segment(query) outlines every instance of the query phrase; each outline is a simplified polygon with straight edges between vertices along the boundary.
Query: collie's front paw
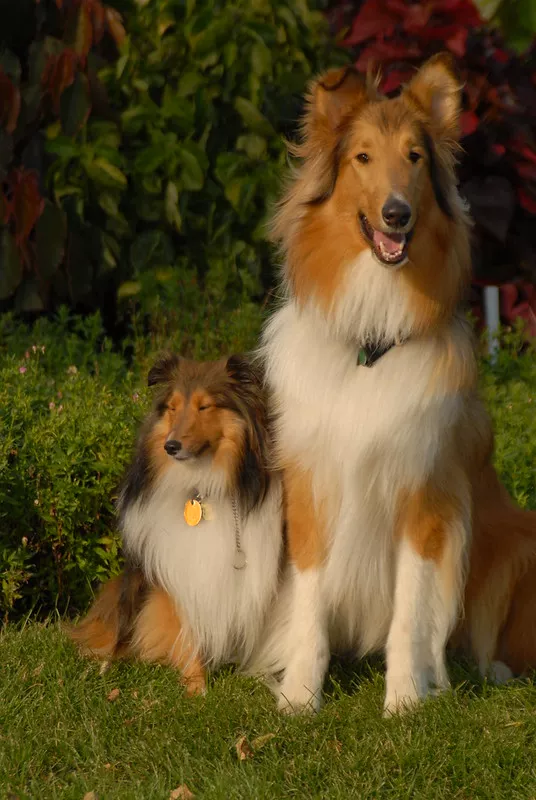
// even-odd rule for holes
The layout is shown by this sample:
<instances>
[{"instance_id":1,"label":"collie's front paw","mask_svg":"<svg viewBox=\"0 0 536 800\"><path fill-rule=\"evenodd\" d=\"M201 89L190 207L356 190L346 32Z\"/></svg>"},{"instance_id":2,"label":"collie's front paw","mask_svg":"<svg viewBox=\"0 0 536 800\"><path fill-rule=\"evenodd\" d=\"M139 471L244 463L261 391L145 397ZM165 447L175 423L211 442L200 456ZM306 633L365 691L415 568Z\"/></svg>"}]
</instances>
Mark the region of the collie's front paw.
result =
<instances>
[{"instance_id":1,"label":"collie's front paw","mask_svg":"<svg viewBox=\"0 0 536 800\"><path fill-rule=\"evenodd\" d=\"M321 695L321 689L312 690L306 686L304 682L300 679L290 680L285 679L279 691L278 708L282 713L289 715L315 713L320 709L322 700Z\"/></svg>"},{"instance_id":2,"label":"collie's front paw","mask_svg":"<svg viewBox=\"0 0 536 800\"><path fill-rule=\"evenodd\" d=\"M388 717L413 710L419 703L423 695L417 687L420 682L409 676L401 676L403 677L392 678L387 680L387 684L386 695L384 703L384 717Z\"/></svg>"}]
</instances>

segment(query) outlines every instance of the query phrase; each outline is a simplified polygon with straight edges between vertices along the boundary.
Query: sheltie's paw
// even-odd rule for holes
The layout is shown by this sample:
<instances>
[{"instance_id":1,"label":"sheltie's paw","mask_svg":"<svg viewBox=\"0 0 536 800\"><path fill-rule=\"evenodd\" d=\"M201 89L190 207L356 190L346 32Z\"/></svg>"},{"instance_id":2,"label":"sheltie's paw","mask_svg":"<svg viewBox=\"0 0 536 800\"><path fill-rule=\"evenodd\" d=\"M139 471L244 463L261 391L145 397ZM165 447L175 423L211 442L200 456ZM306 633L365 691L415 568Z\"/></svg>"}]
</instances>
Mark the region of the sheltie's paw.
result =
<instances>
[{"instance_id":1,"label":"sheltie's paw","mask_svg":"<svg viewBox=\"0 0 536 800\"><path fill-rule=\"evenodd\" d=\"M206 682L203 676L197 676L193 677L187 678L182 677L181 681L186 691L187 696L191 697L196 696L204 696L207 691Z\"/></svg>"},{"instance_id":2,"label":"sheltie's paw","mask_svg":"<svg viewBox=\"0 0 536 800\"><path fill-rule=\"evenodd\" d=\"M493 661L490 666L488 674L490 680L497 685L502 685L514 679L514 675L511 669L504 663L500 661Z\"/></svg>"}]
</instances>

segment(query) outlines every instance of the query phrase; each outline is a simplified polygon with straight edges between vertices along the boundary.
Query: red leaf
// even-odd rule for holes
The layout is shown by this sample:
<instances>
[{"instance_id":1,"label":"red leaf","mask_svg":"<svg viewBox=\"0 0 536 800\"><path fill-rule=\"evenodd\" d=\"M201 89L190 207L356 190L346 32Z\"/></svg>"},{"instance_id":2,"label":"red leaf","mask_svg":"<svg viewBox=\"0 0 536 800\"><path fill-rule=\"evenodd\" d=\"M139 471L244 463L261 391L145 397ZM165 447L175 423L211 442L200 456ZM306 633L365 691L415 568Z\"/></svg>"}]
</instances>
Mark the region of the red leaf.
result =
<instances>
[{"instance_id":1,"label":"red leaf","mask_svg":"<svg viewBox=\"0 0 536 800\"><path fill-rule=\"evenodd\" d=\"M77 63L77 57L75 52L69 48L65 48L59 56L50 55L48 59L42 75L41 82L44 90L49 92L52 98L54 110L59 115L59 107L61 95L65 88L73 82L75 74L75 67Z\"/></svg>"},{"instance_id":2,"label":"red leaf","mask_svg":"<svg viewBox=\"0 0 536 800\"><path fill-rule=\"evenodd\" d=\"M94 38L95 44L101 41L105 28L105 10L103 7L101 2L96 2L94 5L92 10L93 14L92 18Z\"/></svg>"},{"instance_id":3,"label":"red leaf","mask_svg":"<svg viewBox=\"0 0 536 800\"><path fill-rule=\"evenodd\" d=\"M16 127L20 111L21 103L21 99L20 92L18 88L0 66L0 122L9 134L13 133Z\"/></svg>"},{"instance_id":4,"label":"red leaf","mask_svg":"<svg viewBox=\"0 0 536 800\"><path fill-rule=\"evenodd\" d=\"M74 37L72 43L73 49L83 62L85 60L92 46L93 36L93 28L89 9L86 4L81 4L79 7L75 25Z\"/></svg>"},{"instance_id":5,"label":"red leaf","mask_svg":"<svg viewBox=\"0 0 536 800\"><path fill-rule=\"evenodd\" d=\"M530 181L536 181L536 163L518 160L515 165L517 173L523 178Z\"/></svg>"},{"instance_id":6,"label":"red leaf","mask_svg":"<svg viewBox=\"0 0 536 800\"><path fill-rule=\"evenodd\" d=\"M126 37L126 33L122 21L122 17L117 10L110 8L106 8L105 11L107 29L118 47L122 45Z\"/></svg>"},{"instance_id":7,"label":"red leaf","mask_svg":"<svg viewBox=\"0 0 536 800\"><path fill-rule=\"evenodd\" d=\"M399 19L389 11L381 0L365 0L359 12L353 21L349 36L343 41L343 46L348 46L361 43L372 37L380 35L388 36L392 34L395 25Z\"/></svg>"},{"instance_id":8,"label":"red leaf","mask_svg":"<svg viewBox=\"0 0 536 800\"><path fill-rule=\"evenodd\" d=\"M523 208L532 215L536 215L536 199L534 198L522 188L517 188L517 196L520 203Z\"/></svg>"},{"instance_id":9,"label":"red leaf","mask_svg":"<svg viewBox=\"0 0 536 800\"><path fill-rule=\"evenodd\" d=\"M479 119L477 115L472 111L463 111L460 116L460 125L462 136L468 136L475 132L479 125Z\"/></svg>"},{"instance_id":10,"label":"red leaf","mask_svg":"<svg viewBox=\"0 0 536 800\"><path fill-rule=\"evenodd\" d=\"M518 154L527 160L536 163L536 152L526 145L518 141L513 143L512 147L515 151Z\"/></svg>"},{"instance_id":11,"label":"red leaf","mask_svg":"<svg viewBox=\"0 0 536 800\"><path fill-rule=\"evenodd\" d=\"M504 145L500 144L496 144L492 145L492 147L493 152L498 156L503 156L506 151L506 149Z\"/></svg>"},{"instance_id":12,"label":"red leaf","mask_svg":"<svg viewBox=\"0 0 536 800\"><path fill-rule=\"evenodd\" d=\"M428 23L432 14L433 9L431 4L422 5L418 4L406 6L406 13L403 22L403 26L406 31L413 33L419 33Z\"/></svg>"},{"instance_id":13,"label":"red leaf","mask_svg":"<svg viewBox=\"0 0 536 800\"><path fill-rule=\"evenodd\" d=\"M366 71L368 67L395 60L408 60L420 58L423 55L417 45L413 43L379 40L372 43L362 51L355 65L358 70L362 71Z\"/></svg>"},{"instance_id":14,"label":"red leaf","mask_svg":"<svg viewBox=\"0 0 536 800\"><path fill-rule=\"evenodd\" d=\"M11 203L12 217L16 244L21 248L25 243L41 214L44 207L44 201L39 192L37 172L14 169L8 178L8 182L11 192Z\"/></svg>"},{"instance_id":15,"label":"red leaf","mask_svg":"<svg viewBox=\"0 0 536 800\"><path fill-rule=\"evenodd\" d=\"M468 32L467 28L460 28L455 34L447 39L445 43L450 51L460 58L465 55Z\"/></svg>"},{"instance_id":16,"label":"red leaf","mask_svg":"<svg viewBox=\"0 0 536 800\"><path fill-rule=\"evenodd\" d=\"M400 84L407 82L412 76L413 72L409 70L391 70L384 78L382 81L381 88L382 92L389 93L399 88Z\"/></svg>"}]
</instances>

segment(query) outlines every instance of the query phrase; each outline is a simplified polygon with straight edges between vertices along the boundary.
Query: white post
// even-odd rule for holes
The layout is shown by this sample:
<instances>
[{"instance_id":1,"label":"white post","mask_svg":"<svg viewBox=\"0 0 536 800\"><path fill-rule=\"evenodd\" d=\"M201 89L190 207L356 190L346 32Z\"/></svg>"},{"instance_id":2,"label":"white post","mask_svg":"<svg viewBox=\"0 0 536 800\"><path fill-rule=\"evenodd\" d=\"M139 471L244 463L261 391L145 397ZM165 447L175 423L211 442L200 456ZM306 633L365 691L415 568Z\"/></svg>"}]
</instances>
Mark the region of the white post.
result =
<instances>
[{"instance_id":1,"label":"white post","mask_svg":"<svg viewBox=\"0 0 536 800\"><path fill-rule=\"evenodd\" d=\"M485 321L488 333L488 352L492 361L496 361L496 356L499 346L498 332L500 320L499 288L496 286L486 286L483 291L484 295L484 311Z\"/></svg>"}]
</instances>

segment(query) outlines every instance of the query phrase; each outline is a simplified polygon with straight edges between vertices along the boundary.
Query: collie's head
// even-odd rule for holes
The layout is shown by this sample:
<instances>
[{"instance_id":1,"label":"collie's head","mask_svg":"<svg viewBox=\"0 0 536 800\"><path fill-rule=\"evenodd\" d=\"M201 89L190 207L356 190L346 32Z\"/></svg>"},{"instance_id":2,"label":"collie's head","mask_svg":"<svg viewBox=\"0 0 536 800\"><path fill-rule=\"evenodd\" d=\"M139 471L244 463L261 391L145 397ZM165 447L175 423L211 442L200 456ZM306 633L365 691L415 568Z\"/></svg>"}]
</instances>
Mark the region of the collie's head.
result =
<instances>
[{"instance_id":1,"label":"collie's head","mask_svg":"<svg viewBox=\"0 0 536 800\"><path fill-rule=\"evenodd\" d=\"M148 495L166 477L179 487L198 490L202 493L235 493L243 511L248 512L261 502L269 486L268 433L261 376L247 359L237 355L215 362L194 362L172 354L162 356L151 369L148 376L148 385L156 387L153 407L143 427L139 438L134 462L127 475L120 498L120 510L124 511L129 504Z\"/></svg>"},{"instance_id":2,"label":"collie's head","mask_svg":"<svg viewBox=\"0 0 536 800\"><path fill-rule=\"evenodd\" d=\"M449 56L437 56L426 63L396 98L389 99L378 94L376 85L365 80L350 67L329 72L314 83L307 99L302 142L291 149L301 160L274 219L274 235L281 243L286 257L286 278L291 292L302 305L312 303L326 315L336 315L342 301L346 314L361 319L369 316L361 306L372 294L377 316L369 321L375 335L381 336L384 316L401 316L394 324L404 335L425 331L450 317L466 284L470 267L468 220L456 189L455 158L458 147L461 88ZM348 319L338 323L350 328L353 322Z\"/></svg>"}]
</instances>

